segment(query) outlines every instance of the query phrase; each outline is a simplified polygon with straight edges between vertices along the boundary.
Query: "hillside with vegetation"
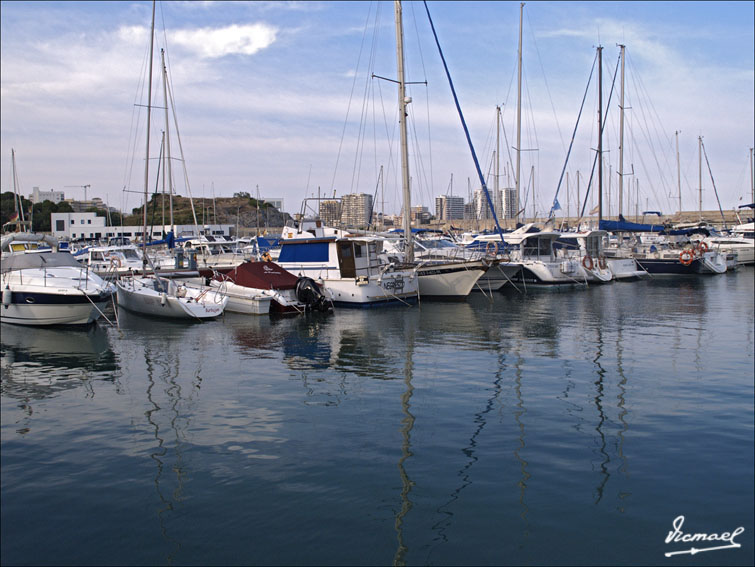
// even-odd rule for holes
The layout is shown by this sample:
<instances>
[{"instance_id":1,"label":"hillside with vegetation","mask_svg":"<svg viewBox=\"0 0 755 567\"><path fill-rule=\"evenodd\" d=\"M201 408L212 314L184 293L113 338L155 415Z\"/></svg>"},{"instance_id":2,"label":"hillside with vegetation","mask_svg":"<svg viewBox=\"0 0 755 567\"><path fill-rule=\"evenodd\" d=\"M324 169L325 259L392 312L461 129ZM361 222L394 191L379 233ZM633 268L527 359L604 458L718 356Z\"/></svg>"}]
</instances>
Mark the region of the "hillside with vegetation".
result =
<instances>
[{"instance_id":1,"label":"hillside with vegetation","mask_svg":"<svg viewBox=\"0 0 755 567\"><path fill-rule=\"evenodd\" d=\"M193 199L194 212L197 224L230 224L245 228L282 227L292 217L287 213L282 213L268 203L254 199L246 193L236 193L234 197L202 198ZM152 225L163 224L163 219L169 225L170 203L167 197L156 193L151 198L147 208L148 223ZM186 197L176 196L172 200L174 224L182 224L189 225L195 223L192 211L192 200ZM143 223L143 206L132 209L131 214L124 218L124 225L139 225Z\"/></svg>"},{"instance_id":2,"label":"hillside with vegetation","mask_svg":"<svg viewBox=\"0 0 755 567\"><path fill-rule=\"evenodd\" d=\"M254 199L247 193L236 193L234 197L206 198L193 199L197 224L226 224L237 225L241 228L280 228L291 218L289 214L281 212L268 203ZM36 232L50 232L50 212L74 212L70 204L66 202L57 204L47 201L33 205L28 199L22 198L26 218L33 209L33 223L32 230ZM170 203L167 197L157 193L149 201L147 211L149 225L170 224ZM175 196L172 203L174 224L194 225L191 200L187 197ZM0 219L3 225L15 215L14 193L6 192L1 195ZM143 222L143 206L138 206L122 217L122 224L130 226L140 226ZM111 222L115 225L121 224L121 214L111 213ZM90 209L99 216L106 216L106 212L102 210Z\"/></svg>"}]
</instances>

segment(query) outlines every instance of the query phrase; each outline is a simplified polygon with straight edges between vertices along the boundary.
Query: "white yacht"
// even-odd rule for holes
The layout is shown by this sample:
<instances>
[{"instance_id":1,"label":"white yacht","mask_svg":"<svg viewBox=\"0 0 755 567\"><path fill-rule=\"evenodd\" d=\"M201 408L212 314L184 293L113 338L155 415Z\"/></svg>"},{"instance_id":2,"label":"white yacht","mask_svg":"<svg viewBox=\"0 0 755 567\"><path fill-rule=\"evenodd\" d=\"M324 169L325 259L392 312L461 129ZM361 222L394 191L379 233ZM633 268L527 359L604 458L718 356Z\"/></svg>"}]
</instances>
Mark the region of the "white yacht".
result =
<instances>
[{"instance_id":1,"label":"white yacht","mask_svg":"<svg viewBox=\"0 0 755 567\"><path fill-rule=\"evenodd\" d=\"M343 231L324 226L320 220L303 220L299 222L298 227L284 227L281 239L281 246L277 264L297 276L311 278L322 288L336 305L347 306L367 306L391 303L413 303L418 299L418 275L414 266L404 266L382 260L383 238L368 236L354 237Z\"/></svg>"},{"instance_id":2,"label":"white yacht","mask_svg":"<svg viewBox=\"0 0 755 567\"><path fill-rule=\"evenodd\" d=\"M561 232L540 230L534 223L529 223L512 232L504 233L505 246L499 246L500 235L486 235L475 238L477 243L495 244L495 253L501 255L504 260L501 265L517 267L510 280L517 288L521 285L525 291L531 287L536 289L559 288L570 286L585 286L588 282L588 277L585 269L577 258L558 258L553 244L561 237Z\"/></svg>"},{"instance_id":3,"label":"white yacht","mask_svg":"<svg viewBox=\"0 0 755 567\"><path fill-rule=\"evenodd\" d=\"M25 233L3 236L1 269L2 305L0 309L0 321L23 325L87 325L103 315L103 311L111 300L115 288L91 271L77 262L69 252L55 252L56 242L53 238ZM51 247L35 248L33 243L44 241Z\"/></svg>"},{"instance_id":4,"label":"white yacht","mask_svg":"<svg viewBox=\"0 0 755 567\"><path fill-rule=\"evenodd\" d=\"M737 255L735 260L738 265L755 263L755 223L751 222L732 227L728 235L720 234L708 236L703 240L710 249L730 254L733 253Z\"/></svg>"},{"instance_id":5,"label":"white yacht","mask_svg":"<svg viewBox=\"0 0 755 567\"><path fill-rule=\"evenodd\" d=\"M422 238L415 235L412 241L414 262L419 280L419 298L456 299L464 299L473 289L478 288L478 282L488 271L494 260L459 246L443 238ZM404 239L387 238L384 243L384 249L388 259L394 259L398 262L403 262L405 257L402 247L404 243Z\"/></svg>"},{"instance_id":6,"label":"white yacht","mask_svg":"<svg viewBox=\"0 0 755 567\"><path fill-rule=\"evenodd\" d=\"M640 267L627 248L605 246L609 239L607 230L588 230L571 233L563 233L557 244L563 244L561 251L565 256L574 255L578 257L587 274L588 282L595 283L613 281L625 281L642 279L649 277L648 273Z\"/></svg>"}]
</instances>

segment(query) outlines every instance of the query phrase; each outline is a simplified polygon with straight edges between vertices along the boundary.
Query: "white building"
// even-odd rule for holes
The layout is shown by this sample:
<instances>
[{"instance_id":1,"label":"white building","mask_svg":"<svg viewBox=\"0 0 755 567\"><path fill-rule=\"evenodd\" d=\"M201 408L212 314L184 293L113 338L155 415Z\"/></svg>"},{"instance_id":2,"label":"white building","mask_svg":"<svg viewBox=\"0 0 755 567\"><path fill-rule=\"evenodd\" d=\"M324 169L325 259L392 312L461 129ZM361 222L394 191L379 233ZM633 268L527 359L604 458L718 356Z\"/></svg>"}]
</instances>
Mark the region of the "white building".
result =
<instances>
[{"instance_id":1,"label":"white building","mask_svg":"<svg viewBox=\"0 0 755 567\"><path fill-rule=\"evenodd\" d=\"M65 196L64 192L51 190L49 191L40 191L39 187L33 187L32 193L30 199L33 204L41 203L46 200L50 201L56 204L63 202L65 200Z\"/></svg>"},{"instance_id":2,"label":"white building","mask_svg":"<svg viewBox=\"0 0 755 567\"><path fill-rule=\"evenodd\" d=\"M89 238L105 238L106 228L112 228L105 225L105 217L99 217L93 212L80 213L74 212L65 212L63 213L51 213L51 225L52 235L57 238L68 238L72 239Z\"/></svg>"},{"instance_id":3,"label":"white building","mask_svg":"<svg viewBox=\"0 0 755 567\"><path fill-rule=\"evenodd\" d=\"M61 238L73 240L82 239L108 239L116 237L124 237L134 241L141 241L143 233L143 226L105 226L105 217L99 217L92 212L84 213L51 213L51 221L52 235L57 238ZM175 237L197 237L197 229L200 235L219 236L230 236L234 225L228 224L220 224L216 225L204 225L197 228L193 225L157 225L148 227L152 240L162 240L173 227Z\"/></svg>"},{"instance_id":4,"label":"white building","mask_svg":"<svg viewBox=\"0 0 755 567\"><path fill-rule=\"evenodd\" d=\"M261 197L261 201L269 204L276 208L278 211L283 212L284 202L283 198L277 198Z\"/></svg>"}]
</instances>

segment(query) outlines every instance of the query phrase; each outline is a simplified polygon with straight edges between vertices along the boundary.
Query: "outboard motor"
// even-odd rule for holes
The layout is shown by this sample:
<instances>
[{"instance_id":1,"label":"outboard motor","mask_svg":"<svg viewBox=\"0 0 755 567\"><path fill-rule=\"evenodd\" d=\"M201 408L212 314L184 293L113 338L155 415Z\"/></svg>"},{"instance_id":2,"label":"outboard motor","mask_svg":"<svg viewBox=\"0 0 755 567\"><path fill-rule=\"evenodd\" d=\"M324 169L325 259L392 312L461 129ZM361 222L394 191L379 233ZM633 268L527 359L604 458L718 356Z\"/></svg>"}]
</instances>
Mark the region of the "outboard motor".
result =
<instances>
[{"instance_id":1,"label":"outboard motor","mask_svg":"<svg viewBox=\"0 0 755 567\"><path fill-rule=\"evenodd\" d=\"M300 277L297 282L295 291L297 300L304 304L308 310L325 312L330 309L330 303L319 287L312 278L304 277Z\"/></svg>"}]
</instances>

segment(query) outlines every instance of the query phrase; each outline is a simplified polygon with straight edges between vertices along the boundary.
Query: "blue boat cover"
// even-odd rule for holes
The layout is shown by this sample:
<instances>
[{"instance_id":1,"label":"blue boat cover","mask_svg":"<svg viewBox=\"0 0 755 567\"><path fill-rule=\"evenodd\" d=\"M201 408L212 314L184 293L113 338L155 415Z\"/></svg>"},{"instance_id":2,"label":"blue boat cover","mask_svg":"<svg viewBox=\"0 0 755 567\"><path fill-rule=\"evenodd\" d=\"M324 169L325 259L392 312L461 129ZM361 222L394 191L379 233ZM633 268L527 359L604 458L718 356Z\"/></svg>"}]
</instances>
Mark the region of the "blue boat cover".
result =
<instances>
[{"instance_id":1,"label":"blue boat cover","mask_svg":"<svg viewBox=\"0 0 755 567\"><path fill-rule=\"evenodd\" d=\"M321 263L329 261L329 241L325 242L309 241L302 242L290 241L282 241L281 251L278 260L280 262L296 262L300 263L315 262Z\"/></svg>"}]
</instances>

